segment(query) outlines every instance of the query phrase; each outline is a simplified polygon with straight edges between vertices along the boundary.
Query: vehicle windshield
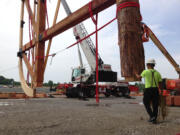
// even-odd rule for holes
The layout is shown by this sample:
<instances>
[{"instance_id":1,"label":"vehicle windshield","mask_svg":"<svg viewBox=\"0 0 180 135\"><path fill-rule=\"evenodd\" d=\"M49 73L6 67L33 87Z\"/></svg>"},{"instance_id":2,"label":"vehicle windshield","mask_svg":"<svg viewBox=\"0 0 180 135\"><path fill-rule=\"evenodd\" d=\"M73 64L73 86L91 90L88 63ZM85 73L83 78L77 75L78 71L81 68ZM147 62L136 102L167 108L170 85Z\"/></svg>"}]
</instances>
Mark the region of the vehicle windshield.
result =
<instances>
[{"instance_id":1,"label":"vehicle windshield","mask_svg":"<svg viewBox=\"0 0 180 135\"><path fill-rule=\"evenodd\" d=\"M74 69L73 72L73 77L77 77L80 76L81 72L81 70L79 69Z\"/></svg>"}]
</instances>

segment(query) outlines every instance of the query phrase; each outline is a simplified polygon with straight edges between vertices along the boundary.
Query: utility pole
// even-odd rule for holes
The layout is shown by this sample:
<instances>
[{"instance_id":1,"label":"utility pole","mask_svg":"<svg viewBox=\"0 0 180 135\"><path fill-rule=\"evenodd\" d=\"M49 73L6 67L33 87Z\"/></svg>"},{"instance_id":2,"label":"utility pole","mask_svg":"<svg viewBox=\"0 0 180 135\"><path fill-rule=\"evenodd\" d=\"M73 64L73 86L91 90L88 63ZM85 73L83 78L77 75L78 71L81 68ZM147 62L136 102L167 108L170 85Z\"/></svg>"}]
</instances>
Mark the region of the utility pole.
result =
<instances>
[{"instance_id":1,"label":"utility pole","mask_svg":"<svg viewBox=\"0 0 180 135\"><path fill-rule=\"evenodd\" d=\"M118 42L120 50L121 71L122 78L123 77L125 77L125 80L130 81L137 81L139 80L135 77L135 73L136 73L140 74L144 69L145 68L144 59L144 50L141 37L142 37L141 21L141 17L140 12L138 5L139 5L139 0L116 0L118 11L117 9L118 28L119 42ZM120 9L119 7L124 7Z\"/></svg>"}]
</instances>

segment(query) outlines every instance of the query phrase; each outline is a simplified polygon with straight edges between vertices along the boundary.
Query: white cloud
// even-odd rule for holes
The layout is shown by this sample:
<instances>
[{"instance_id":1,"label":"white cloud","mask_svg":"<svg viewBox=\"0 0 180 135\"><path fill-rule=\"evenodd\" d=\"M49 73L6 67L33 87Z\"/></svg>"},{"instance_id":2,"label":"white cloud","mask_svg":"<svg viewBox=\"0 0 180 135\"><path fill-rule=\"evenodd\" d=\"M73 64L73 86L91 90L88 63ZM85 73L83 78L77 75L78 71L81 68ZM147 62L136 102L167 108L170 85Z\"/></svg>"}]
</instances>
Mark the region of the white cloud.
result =
<instances>
[{"instance_id":1,"label":"white cloud","mask_svg":"<svg viewBox=\"0 0 180 135\"><path fill-rule=\"evenodd\" d=\"M172 79L174 78L178 78L178 75L175 69L169 62L165 57L158 57L160 58L156 58L157 66L156 65L157 70L161 73L163 78L168 78ZM179 54L175 56L174 57L174 58L178 65L179 63L180 65L180 56Z\"/></svg>"},{"instance_id":2,"label":"white cloud","mask_svg":"<svg viewBox=\"0 0 180 135\"><path fill-rule=\"evenodd\" d=\"M149 13L152 13L154 15L153 13L158 13L156 14L163 13L163 11L165 15L167 12L171 12L171 10L173 11L174 9L180 5L180 1L178 0L170 0L172 1L166 0L160 0L156 1L152 0L148 0L144 1L145 0L140 0L141 5L141 9L144 11L152 11Z\"/></svg>"},{"instance_id":3,"label":"white cloud","mask_svg":"<svg viewBox=\"0 0 180 135\"><path fill-rule=\"evenodd\" d=\"M162 28L164 27L160 24L151 24L153 25L149 25L150 29L152 29L153 32L157 35L161 37L163 37L173 34L175 34L175 32L170 31L165 28Z\"/></svg>"}]
</instances>

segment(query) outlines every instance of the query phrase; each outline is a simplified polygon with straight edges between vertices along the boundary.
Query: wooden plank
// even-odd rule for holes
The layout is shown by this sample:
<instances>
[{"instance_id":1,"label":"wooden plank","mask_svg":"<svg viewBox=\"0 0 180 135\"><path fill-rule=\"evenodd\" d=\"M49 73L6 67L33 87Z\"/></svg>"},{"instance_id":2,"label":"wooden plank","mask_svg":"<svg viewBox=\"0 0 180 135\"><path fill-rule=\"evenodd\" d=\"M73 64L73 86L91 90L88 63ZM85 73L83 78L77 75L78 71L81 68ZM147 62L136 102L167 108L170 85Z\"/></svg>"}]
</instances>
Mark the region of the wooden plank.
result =
<instances>
[{"instance_id":1,"label":"wooden plank","mask_svg":"<svg viewBox=\"0 0 180 135\"><path fill-rule=\"evenodd\" d=\"M21 4L21 10L20 21L20 25L19 38L19 49L22 49L23 45L23 29L24 23L23 25L24 21L24 1L22 1Z\"/></svg>"},{"instance_id":2,"label":"wooden plank","mask_svg":"<svg viewBox=\"0 0 180 135\"><path fill-rule=\"evenodd\" d=\"M28 70L30 74L31 78L31 80L34 80L34 73L33 68L28 60L27 56L24 54L23 55L23 59Z\"/></svg>"},{"instance_id":3,"label":"wooden plank","mask_svg":"<svg viewBox=\"0 0 180 135\"><path fill-rule=\"evenodd\" d=\"M35 47L36 42L37 43L33 38L31 42L32 42L32 44L29 42L25 44L22 48L22 51L26 51L30 49Z\"/></svg>"},{"instance_id":4,"label":"wooden plank","mask_svg":"<svg viewBox=\"0 0 180 135\"><path fill-rule=\"evenodd\" d=\"M89 4L87 4L81 8L73 13L72 14L48 29L47 32L47 36L46 36L43 31L40 35L41 39L41 41L45 41L50 39L55 36L56 36L61 33L73 27L83 21L89 18L90 17L89 8ZM96 14L111 6L116 3L116 0L93 0L92 3L92 10L93 14ZM23 52L25 50L27 50L31 47L30 46L28 42L23 48ZM34 48L34 41L32 45Z\"/></svg>"},{"instance_id":5,"label":"wooden plank","mask_svg":"<svg viewBox=\"0 0 180 135\"><path fill-rule=\"evenodd\" d=\"M43 41L37 43L35 50L36 61L35 62L35 82L34 86L37 87L41 87L43 83L44 77L44 71L43 73L44 66L43 68L44 62L44 58L45 46L45 42ZM45 2L41 0L38 0L37 18L37 35L38 35L45 30L46 22L45 24L46 15L46 11ZM39 39L37 40L39 41Z\"/></svg>"},{"instance_id":6,"label":"wooden plank","mask_svg":"<svg viewBox=\"0 0 180 135\"><path fill-rule=\"evenodd\" d=\"M135 73L141 74L140 73L144 70L145 66L144 59L145 59L144 54L144 50L141 37L142 37L141 20L140 11L138 7L126 7L118 11L117 17L118 19L118 25L119 45L120 49L121 69L121 76L126 78L125 79L125 80L130 81L140 81L136 78ZM125 2L134 2L139 3L139 0L116 0L117 2L117 6Z\"/></svg>"}]
</instances>

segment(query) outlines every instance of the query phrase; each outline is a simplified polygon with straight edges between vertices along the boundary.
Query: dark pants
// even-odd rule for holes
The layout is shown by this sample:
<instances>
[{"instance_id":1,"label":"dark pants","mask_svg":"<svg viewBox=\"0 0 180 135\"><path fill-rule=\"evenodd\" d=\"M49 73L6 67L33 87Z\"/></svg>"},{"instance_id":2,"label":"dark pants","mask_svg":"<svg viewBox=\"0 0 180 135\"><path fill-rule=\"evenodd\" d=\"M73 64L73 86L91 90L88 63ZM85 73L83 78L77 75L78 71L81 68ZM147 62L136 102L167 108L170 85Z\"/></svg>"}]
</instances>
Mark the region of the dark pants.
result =
<instances>
[{"instance_id":1,"label":"dark pants","mask_svg":"<svg viewBox=\"0 0 180 135\"><path fill-rule=\"evenodd\" d=\"M159 97L159 93L158 88L146 88L144 93L144 97L143 100L146 110L150 117L150 118L155 117L156 120L158 113ZM152 102L152 107L151 105Z\"/></svg>"}]
</instances>

